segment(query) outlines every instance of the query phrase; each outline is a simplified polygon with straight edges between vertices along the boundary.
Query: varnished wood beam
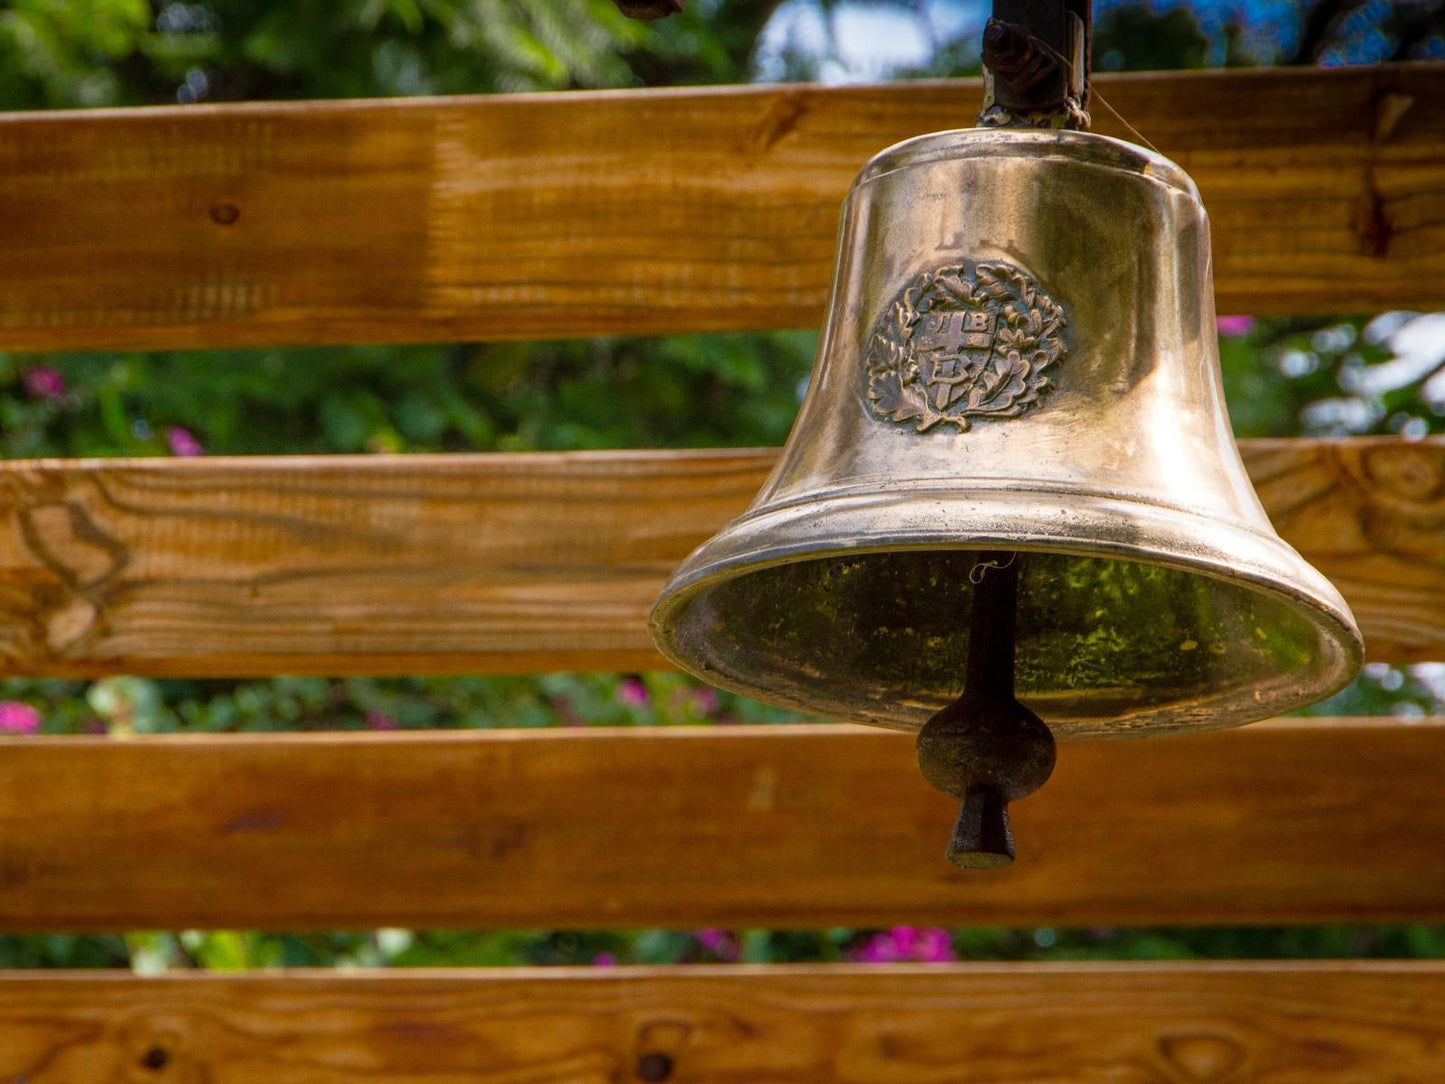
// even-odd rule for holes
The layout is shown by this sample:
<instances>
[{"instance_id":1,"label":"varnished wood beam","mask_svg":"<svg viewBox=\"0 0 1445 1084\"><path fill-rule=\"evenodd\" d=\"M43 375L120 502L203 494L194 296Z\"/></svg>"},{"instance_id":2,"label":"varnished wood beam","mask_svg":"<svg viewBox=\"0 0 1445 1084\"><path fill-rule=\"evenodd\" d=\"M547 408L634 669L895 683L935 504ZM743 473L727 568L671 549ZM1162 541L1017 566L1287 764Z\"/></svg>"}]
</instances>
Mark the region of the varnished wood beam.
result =
<instances>
[{"instance_id":1,"label":"varnished wood beam","mask_svg":"<svg viewBox=\"0 0 1445 1084\"><path fill-rule=\"evenodd\" d=\"M837 209L849 182L868 156L913 134L971 125L981 92L977 80L864 87L742 87L415 100L278 103L0 116L0 349L169 348L641 334L817 326L831 269ZM1098 77L1096 131L1135 139L1118 117L1193 174L1211 216L1219 311L1270 314L1357 312L1445 303L1445 66L1401 65Z\"/></svg>"},{"instance_id":2,"label":"varnished wood beam","mask_svg":"<svg viewBox=\"0 0 1445 1084\"><path fill-rule=\"evenodd\" d=\"M0 464L0 672L71 677L123 673L175 676L582 671L662 668L646 634L646 615L666 576L692 548L745 508L774 462L772 451L742 451L11 462ZM1445 441L1247 441L1244 453L1262 497L1284 536L1341 587L1362 626L1371 659L1396 662L1445 658Z\"/></svg>"},{"instance_id":3,"label":"varnished wood beam","mask_svg":"<svg viewBox=\"0 0 1445 1084\"><path fill-rule=\"evenodd\" d=\"M212 1084L334 1084L362 1079L380 1084L443 1084L449 1082L568 1084L671 1080L704 1084L1004 1081L1157 1081L1349 1084L1363 1080L1436 1081L1445 1022L1436 1008L1445 996L1445 966L1435 963L1248 964L966 965L943 967L700 967L582 972L565 969L481 973L429 972L141 979L95 973L26 975L0 979L0 1078L17 1081L93 1084L119 1080L204 1080Z\"/></svg>"},{"instance_id":4,"label":"varnished wood beam","mask_svg":"<svg viewBox=\"0 0 1445 1084\"><path fill-rule=\"evenodd\" d=\"M218 928L545 928L751 926L794 928L906 923L980 925L1445 921L1445 792L1438 783L1445 756L1445 722L1346 721L1280 724L1195 736L1064 744L1052 781L1012 809L1020 859L1008 869L984 873L955 869L942 856L956 808L919 777L910 736L847 726L456 732L404 735L282 735L135 739L15 739L0 750L0 928L12 931Z\"/></svg>"}]
</instances>

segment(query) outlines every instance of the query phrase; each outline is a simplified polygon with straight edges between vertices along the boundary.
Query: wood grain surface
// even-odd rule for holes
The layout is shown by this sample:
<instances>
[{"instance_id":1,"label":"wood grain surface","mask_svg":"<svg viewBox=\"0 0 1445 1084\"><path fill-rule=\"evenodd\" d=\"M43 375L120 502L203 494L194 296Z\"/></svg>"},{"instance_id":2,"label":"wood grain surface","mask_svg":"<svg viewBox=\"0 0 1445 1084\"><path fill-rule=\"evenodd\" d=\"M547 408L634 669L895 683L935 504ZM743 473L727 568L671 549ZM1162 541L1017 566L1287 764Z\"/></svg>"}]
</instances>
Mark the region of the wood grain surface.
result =
<instances>
[{"instance_id":1,"label":"wood grain surface","mask_svg":"<svg viewBox=\"0 0 1445 1084\"><path fill-rule=\"evenodd\" d=\"M465 928L731 927L812 928L913 923L986 925L1445 920L1444 720L1407 724L1355 721L1279 724L1194 736L1064 744L1051 782L1012 808L1019 860L1005 871L960 871L942 858L956 808L919 777L909 735L840 725L134 739L11 739L0 754L0 930Z\"/></svg>"},{"instance_id":2,"label":"wood grain surface","mask_svg":"<svg viewBox=\"0 0 1445 1084\"><path fill-rule=\"evenodd\" d=\"M0 349L240 347L245 345L588 336L817 326L831 269L837 208L856 170L879 149L909 136L972 124L981 91L977 80L826 89L804 85L358 102L287 103L7 115L0 128ZM1267 314L1368 311L1445 302L1445 67L1403 65L1325 70L1293 69L1098 77L1096 131L1133 138L1104 102L1195 177L1212 221L1219 311Z\"/></svg>"},{"instance_id":3,"label":"wood grain surface","mask_svg":"<svg viewBox=\"0 0 1445 1084\"><path fill-rule=\"evenodd\" d=\"M169 1080L213 1084L459 1084L598 1084L665 1080L703 1084L1015 1084L1019 1082L1218 1084L1357 1084L1367 1081L1434 1084L1441 1078L1445 964L1339 962L1298 964L840 966L513 970L488 973L422 972L145 979L96 973L25 975L0 978L0 1079L28 1084L91 1084Z\"/></svg>"},{"instance_id":4,"label":"wood grain surface","mask_svg":"<svg viewBox=\"0 0 1445 1084\"><path fill-rule=\"evenodd\" d=\"M645 630L647 612L666 577L692 548L745 508L775 460L771 451L741 451L13 462L0 464L0 673L75 676L128 673L168 676L582 671L662 668ZM1361 624L1371 659L1396 662L1445 658L1445 440L1247 441L1245 459L1282 534L1341 587Z\"/></svg>"}]
</instances>

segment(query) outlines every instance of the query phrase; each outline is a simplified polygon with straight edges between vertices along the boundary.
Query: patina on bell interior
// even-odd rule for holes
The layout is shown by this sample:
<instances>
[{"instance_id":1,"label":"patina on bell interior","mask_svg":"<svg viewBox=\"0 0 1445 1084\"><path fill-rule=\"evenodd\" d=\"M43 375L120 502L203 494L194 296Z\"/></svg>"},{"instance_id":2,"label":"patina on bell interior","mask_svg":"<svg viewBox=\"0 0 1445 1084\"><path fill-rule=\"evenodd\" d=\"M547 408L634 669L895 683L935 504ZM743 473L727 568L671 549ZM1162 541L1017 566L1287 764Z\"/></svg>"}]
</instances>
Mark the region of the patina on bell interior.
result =
<instances>
[{"instance_id":1,"label":"patina on bell interior","mask_svg":"<svg viewBox=\"0 0 1445 1084\"><path fill-rule=\"evenodd\" d=\"M1274 533L1243 468L1225 413L1218 365L1207 219L1194 184L1176 164L1145 148L1085 132L1087 4L1000 0L994 8L1024 9L1026 26L995 18L984 41L992 61L981 127L922 136L883 151L862 169L843 204L833 291L809 390L777 467L749 509L691 555L667 584L652 614L653 635L664 654L707 681L760 699L836 719L919 731L923 775L963 803L948 855L959 866L1002 866L1014 857L1006 804L1043 784L1054 762L1054 738L1128 736L1239 725L1301 706L1340 689L1361 665L1361 637L1339 592Z\"/></svg>"}]
</instances>

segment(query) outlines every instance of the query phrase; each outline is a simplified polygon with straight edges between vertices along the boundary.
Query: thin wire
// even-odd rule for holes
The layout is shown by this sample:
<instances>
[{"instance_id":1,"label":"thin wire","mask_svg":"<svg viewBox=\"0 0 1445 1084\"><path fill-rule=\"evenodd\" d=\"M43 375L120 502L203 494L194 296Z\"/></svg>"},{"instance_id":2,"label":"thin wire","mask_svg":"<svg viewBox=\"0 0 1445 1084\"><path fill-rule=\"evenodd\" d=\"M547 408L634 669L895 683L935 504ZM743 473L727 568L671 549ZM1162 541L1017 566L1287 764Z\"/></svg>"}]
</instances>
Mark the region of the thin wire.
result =
<instances>
[{"instance_id":1,"label":"thin wire","mask_svg":"<svg viewBox=\"0 0 1445 1084\"><path fill-rule=\"evenodd\" d=\"M1097 99L1129 132L1150 149L1159 154L1164 154L1103 97L1091 78L1089 84L1090 97ZM1036 36L1034 39L1068 68L1071 63L1050 45ZM1212 282L1213 268L1212 249L1207 249L1205 276L1206 282ZM973 579L973 571L978 571L977 564L970 574L970 580L975 583L980 582Z\"/></svg>"},{"instance_id":2,"label":"thin wire","mask_svg":"<svg viewBox=\"0 0 1445 1084\"><path fill-rule=\"evenodd\" d=\"M1091 78L1089 82L1090 96L1097 99L1119 122L1134 137L1156 153L1164 154L1140 132L1116 109L1104 98ZM1072 68L1072 62L1063 56L1047 42L1040 38L1030 35L1033 39L1061 63L1066 71Z\"/></svg>"},{"instance_id":3,"label":"thin wire","mask_svg":"<svg viewBox=\"0 0 1445 1084\"><path fill-rule=\"evenodd\" d=\"M968 577L971 584L976 586L980 584L989 571L997 569L1006 569L1012 566L1018 558L1017 550L1009 553L1008 560L1002 561L993 558L977 560L970 570Z\"/></svg>"},{"instance_id":4,"label":"thin wire","mask_svg":"<svg viewBox=\"0 0 1445 1084\"><path fill-rule=\"evenodd\" d=\"M1096 85L1090 80L1090 96L1096 99L1135 137L1150 149L1159 154L1163 153L1114 108L1099 92Z\"/></svg>"}]
</instances>

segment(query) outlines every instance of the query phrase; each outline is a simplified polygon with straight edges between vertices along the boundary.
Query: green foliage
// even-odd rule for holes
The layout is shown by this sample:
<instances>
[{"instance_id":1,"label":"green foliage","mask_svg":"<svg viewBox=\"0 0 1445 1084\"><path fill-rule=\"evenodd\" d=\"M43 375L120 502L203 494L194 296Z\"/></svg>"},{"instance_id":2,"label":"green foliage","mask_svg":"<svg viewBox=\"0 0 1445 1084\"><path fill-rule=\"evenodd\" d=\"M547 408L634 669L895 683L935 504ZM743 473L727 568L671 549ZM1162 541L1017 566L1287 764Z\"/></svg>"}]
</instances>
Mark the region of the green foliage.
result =
<instances>
[{"instance_id":1,"label":"green foliage","mask_svg":"<svg viewBox=\"0 0 1445 1084\"><path fill-rule=\"evenodd\" d=\"M1445 349L1433 368L1406 370L1393 380L1382 369L1391 357L1387 332L1413 314L1389 313L1375 319L1286 319L1258 321L1247 335L1221 339L1221 359L1226 397L1235 434L1238 438L1297 435L1331 436L1400 433L1415 436L1445 432L1445 419L1424 393L1424 384L1433 372L1445 366Z\"/></svg>"},{"instance_id":2,"label":"green foliage","mask_svg":"<svg viewBox=\"0 0 1445 1084\"><path fill-rule=\"evenodd\" d=\"M80 354L40 357L0 355L0 451L5 457L143 455L168 454L168 430L184 427L212 454L553 450L779 444L787 435L816 342L814 332L674 337L665 339L133 354ZM53 370L65 385L59 394L37 394L27 386L27 374Z\"/></svg>"},{"instance_id":3,"label":"green foliage","mask_svg":"<svg viewBox=\"0 0 1445 1084\"><path fill-rule=\"evenodd\" d=\"M62 680L8 679L0 683L0 699L23 702L40 709L42 734L92 734L243 733L277 731L483 729L564 726L645 726L762 724L796 720L795 715L699 684L681 674L558 674L532 677L388 678L280 678L245 681L158 680L126 676L109 677L89 684Z\"/></svg>"},{"instance_id":4,"label":"green foliage","mask_svg":"<svg viewBox=\"0 0 1445 1084\"><path fill-rule=\"evenodd\" d=\"M40 936L0 938L0 967L129 967L142 975L193 969L224 971L330 966L357 967L559 966L664 965L687 963L825 963L903 959L940 963L949 959L1027 961L1265 959L1445 959L1445 926L1350 926L1294 927L1019 929L922 929L770 931L765 930L513 931L503 932L380 930L363 933L272 934L231 931L145 932L113 937ZM928 951L911 955L886 952L888 946L928 941Z\"/></svg>"},{"instance_id":5,"label":"green foliage","mask_svg":"<svg viewBox=\"0 0 1445 1084\"><path fill-rule=\"evenodd\" d=\"M1141 5L1121 5L1102 11L1093 28L1096 65L1102 71L1128 70L1145 71L1166 68L1202 68L1206 64L1209 42L1192 11L1177 6L1160 11Z\"/></svg>"},{"instance_id":6,"label":"green foliage","mask_svg":"<svg viewBox=\"0 0 1445 1084\"><path fill-rule=\"evenodd\" d=\"M257 0L151 4L145 0L19 0L0 13L0 105L11 109L271 98L375 97L629 85L635 80L623 54L645 41L649 31L623 17L609 0Z\"/></svg>"},{"instance_id":7,"label":"green foliage","mask_svg":"<svg viewBox=\"0 0 1445 1084\"><path fill-rule=\"evenodd\" d=\"M16 0L0 11L0 108L53 108L297 98L342 98L476 93L739 80L746 77L754 42L779 0L735 0L726 4L692 4L681 16L653 25L628 20L607 0L242 0Z\"/></svg>"},{"instance_id":8,"label":"green foliage","mask_svg":"<svg viewBox=\"0 0 1445 1084\"><path fill-rule=\"evenodd\" d=\"M0 11L0 103L9 108L109 105L125 98L125 83L115 65L137 50L149 34L150 12L147 0L14 0Z\"/></svg>"},{"instance_id":9,"label":"green foliage","mask_svg":"<svg viewBox=\"0 0 1445 1084\"><path fill-rule=\"evenodd\" d=\"M1371 663L1366 665L1358 678L1334 697L1311 706L1299 714L1321 717L1343 717L1356 716L1373 717L1394 715L1403 719L1445 714L1445 665L1433 663L1400 668L1381 663Z\"/></svg>"},{"instance_id":10,"label":"green foliage","mask_svg":"<svg viewBox=\"0 0 1445 1084\"><path fill-rule=\"evenodd\" d=\"M582 86L613 86L630 82L630 72L617 55L618 49L638 40L642 32L607 0L376 0L338 4L325 0L295 0L258 4L250 0L218 0L210 6L226 33L215 35L216 47L205 61L226 75L218 82L226 97L346 97L468 93L491 90L517 91Z\"/></svg>"},{"instance_id":11,"label":"green foliage","mask_svg":"<svg viewBox=\"0 0 1445 1084\"><path fill-rule=\"evenodd\" d=\"M0 936L0 969L76 968L122 968L130 965L130 954L126 938L119 936L80 936L64 934L43 934L27 936Z\"/></svg>"}]
</instances>

